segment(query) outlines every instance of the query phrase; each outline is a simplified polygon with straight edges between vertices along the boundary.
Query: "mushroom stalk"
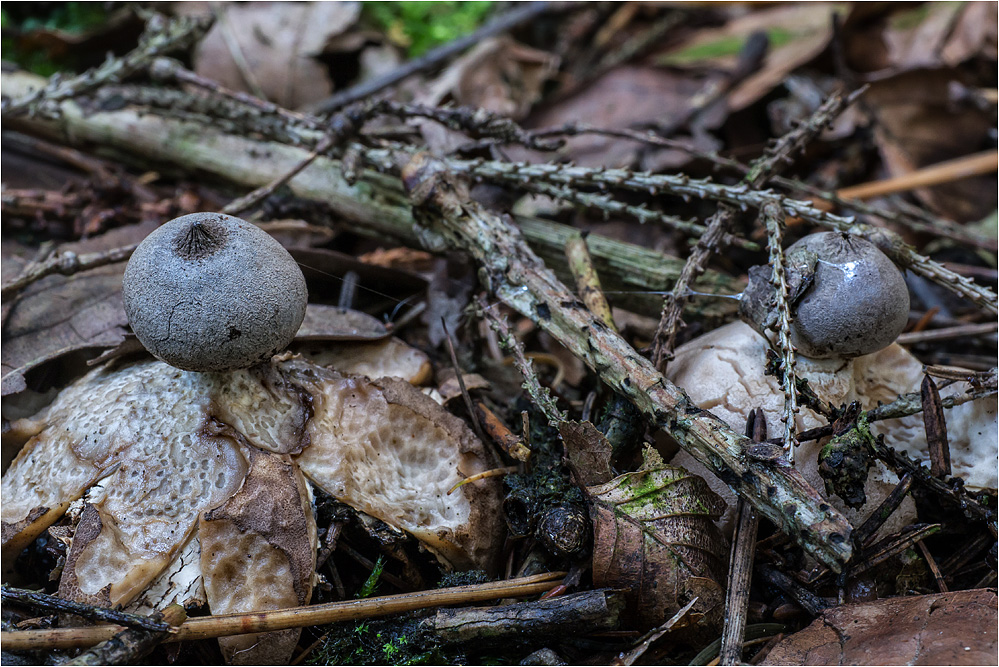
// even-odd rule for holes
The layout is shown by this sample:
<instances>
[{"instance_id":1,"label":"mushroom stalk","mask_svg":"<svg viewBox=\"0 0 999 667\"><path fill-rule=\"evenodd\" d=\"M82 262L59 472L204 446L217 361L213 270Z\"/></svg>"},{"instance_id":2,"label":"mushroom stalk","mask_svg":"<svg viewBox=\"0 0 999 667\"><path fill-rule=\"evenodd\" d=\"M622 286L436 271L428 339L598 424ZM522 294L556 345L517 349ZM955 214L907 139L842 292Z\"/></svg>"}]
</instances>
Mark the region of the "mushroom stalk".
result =
<instances>
[{"instance_id":1,"label":"mushroom stalk","mask_svg":"<svg viewBox=\"0 0 999 667\"><path fill-rule=\"evenodd\" d=\"M803 547L836 572L851 555L849 523L792 468L781 468L745 456L748 439L732 431L720 420L695 406L682 390L670 383L644 358L586 308L525 244L518 229L469 199L466 187L428 156L417 156L402 173L426 241L440 248L456 248L471 254L481 266L480 275L490 290L504 303L537 323L599 374L604 381L631 400L652 423L670 433L684 448L726 482L759 511L800 542Z\"/></svg>"}]
</instances>

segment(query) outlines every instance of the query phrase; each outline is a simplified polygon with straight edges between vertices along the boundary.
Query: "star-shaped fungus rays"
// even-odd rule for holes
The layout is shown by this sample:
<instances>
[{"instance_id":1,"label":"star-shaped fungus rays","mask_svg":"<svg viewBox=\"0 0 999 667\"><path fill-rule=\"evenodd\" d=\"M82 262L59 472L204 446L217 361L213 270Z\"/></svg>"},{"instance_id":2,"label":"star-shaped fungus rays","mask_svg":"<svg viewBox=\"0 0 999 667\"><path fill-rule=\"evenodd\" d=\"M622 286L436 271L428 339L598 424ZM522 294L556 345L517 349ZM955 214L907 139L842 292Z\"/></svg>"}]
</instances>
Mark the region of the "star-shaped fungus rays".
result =
<instances>
[{"instance_id":1,"label":"star-shaped fungus rays","mask_svg":"<svg viewBox=\"0 0 999 667\"><path fill-rule=\"evenodd\" d=\"M483 479L448 492L465 478L495 466L491 456L465 424L407 382L341 374L287 354L252 368L222 373L186 372L154 360L96 369L66 389L39 417L14 424L14 430L31 437L3 477L2 538L5 564L83 497L83 506L59 584L60 596L106 606L164 605L202 588L213 614L293 607L309 602L315 572L316 533L309 483L342 501L416 537L448 567L493 569L502 537L499 487L495 480ZM298 631L284 631L267 637L242 636L220 640L224 655L232 663L286 662L298 640Z\"/></svg>"}]
</instances>

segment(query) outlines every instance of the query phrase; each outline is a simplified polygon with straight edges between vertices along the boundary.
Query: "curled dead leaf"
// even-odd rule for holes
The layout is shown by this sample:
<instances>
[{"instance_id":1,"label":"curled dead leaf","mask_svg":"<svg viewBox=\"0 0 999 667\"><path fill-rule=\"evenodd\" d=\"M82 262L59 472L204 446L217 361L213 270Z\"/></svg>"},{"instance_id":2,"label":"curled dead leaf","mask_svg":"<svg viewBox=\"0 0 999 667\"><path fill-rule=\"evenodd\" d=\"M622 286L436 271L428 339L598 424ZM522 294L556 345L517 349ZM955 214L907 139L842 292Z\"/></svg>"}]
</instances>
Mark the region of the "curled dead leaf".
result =
<instances>
[{"instance_id":1,"label":"curled dead leaf","mask_svg":"<svg viewBox=\"0 0 999 667\"><path fill-rule=\"evenodd\" d=\"M722 587L726 575L727 545L714 523L724 510L724 503L701 478L671 466L653 464L651 468L621 475L604 484L588 487L594 531L593 577L595 585L628 589L631 610L642 628L660 625L696 596L700 598L691 612L701 616L692 630L711 634L720 629L724 608L724 591Z\"/></svg>"},{"instance_id":2,"label":"curled dead leaf","mask_svg":"<svg viewBox=\"0 0 999 667\"><path fill-rule=\"evenodd\" d=\"M332 83L326 68L313 57L320 54L327 40L349 28L359 17L360 4L353 2L268 2L225 5L219 9L216 22L197 48L194 59L195 72L231 89L255 93L287 108L293 109L324 99L332 92Z\"/></svg>"},{"instance_id":3,"label":"curled dead leaf","mask_svg":"<svg viewBox=\"0 0 999 667\"><path fill-rule=\"evenodd\" d=\"M234 613L295 607L307 604L311 597L316 558L316 529L306 482L302 474L289 458L250 448L250 467L242 487L223 504L202 514L198 529L201 547L201 564L208 602L214 614ZM299 628L274 632L220 638L220 645L227 662L234 664L288 664L302 632Z\"/></svg>"}]
</instances>

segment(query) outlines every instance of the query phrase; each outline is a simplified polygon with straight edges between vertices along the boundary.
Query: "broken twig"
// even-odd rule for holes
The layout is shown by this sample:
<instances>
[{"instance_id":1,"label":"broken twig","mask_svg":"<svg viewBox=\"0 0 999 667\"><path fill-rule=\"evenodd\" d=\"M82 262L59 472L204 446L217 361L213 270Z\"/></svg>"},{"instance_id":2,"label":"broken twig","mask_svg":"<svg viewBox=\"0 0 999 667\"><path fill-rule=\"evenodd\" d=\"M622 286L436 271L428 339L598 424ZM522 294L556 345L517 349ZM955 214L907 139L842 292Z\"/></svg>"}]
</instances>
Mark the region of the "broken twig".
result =
<instances>
[{"instance_id":1,"label":"broken twig","mask_svg":"<svg viewBox=\"0 0 999 667\"><path fill-rule=\"evenodd\" d=\"M763 462L750 460L742 454L748 439L731 431L723 422L696 407L682 390L666 380L651 364L593 314L568 290L526 245L518 228L469 199L466 186L449 174L440 162L422 154L405 167L403 174L425 242L440 250L451 248L466 251L481 265L480 277L501 302L533 320L600 375L602 380L634 403L650 422L668 432L691 454L728 483L738 493L832 569L838 571L851 554L849 523L791 468L776 468Z\"/></svg>"}]
</instances>

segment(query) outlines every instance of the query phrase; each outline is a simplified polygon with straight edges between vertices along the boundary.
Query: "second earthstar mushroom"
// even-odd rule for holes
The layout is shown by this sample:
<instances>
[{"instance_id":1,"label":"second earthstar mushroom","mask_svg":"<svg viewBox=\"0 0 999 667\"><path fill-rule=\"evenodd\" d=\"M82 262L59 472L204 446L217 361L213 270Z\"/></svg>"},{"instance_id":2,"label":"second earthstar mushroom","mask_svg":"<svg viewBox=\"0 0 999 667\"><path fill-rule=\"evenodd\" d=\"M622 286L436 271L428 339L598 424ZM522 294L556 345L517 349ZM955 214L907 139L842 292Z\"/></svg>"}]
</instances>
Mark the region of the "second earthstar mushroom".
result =
<instances>
[{"instance_id":1,"label":"second earthstar mushroom","mask_svg":"<svg viewBox=\"0 0 999 667\"><path fill-rule=\"evenodd\" d=\"M809 236L786 250L790 298L796 321L792 323L792 338L799 352L796 370L820 399L837 407L858 400L864 410L895 400L899 394L918 391L923 377L923 365L902 347L892 342L905 325L909 301L901 275L888 258L866 241L834 232ZM740 310L746 322L737 322L716 329L678 348L667 376L686 391L694 403L718 416L737 431L743 430L749 411L761 407L772 432L780 426L785 402L779 379L767 374L768 328L773 321L769 267L754 267ZM982 399L949 409L947 420L953 470L970 486L996 488L996 401ZM928 458L923 422L919 414L905 418L872 424L873 431L887 436L888 444L924 461ZM893 488L898 479L878 462L866 482L867 504L860 510L849 509L837 496L829 500L857 526ZM822 442L803 442L795 454L795 463L807 481L817 489L824 488L817 461ZM734 495L725 485L682 449L671 462L703 476L734 508ZM898 529L915 519L915 507L908 499L883 530ZM798 432L826 424L823 418L803 406L796 420ZM969 388L960 382L941 393L955 395ZM731 510L724 521L731 522Z\"/></svg>"}]
</instances>

